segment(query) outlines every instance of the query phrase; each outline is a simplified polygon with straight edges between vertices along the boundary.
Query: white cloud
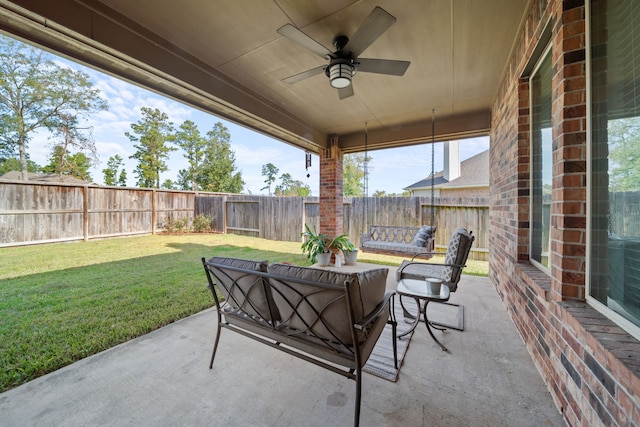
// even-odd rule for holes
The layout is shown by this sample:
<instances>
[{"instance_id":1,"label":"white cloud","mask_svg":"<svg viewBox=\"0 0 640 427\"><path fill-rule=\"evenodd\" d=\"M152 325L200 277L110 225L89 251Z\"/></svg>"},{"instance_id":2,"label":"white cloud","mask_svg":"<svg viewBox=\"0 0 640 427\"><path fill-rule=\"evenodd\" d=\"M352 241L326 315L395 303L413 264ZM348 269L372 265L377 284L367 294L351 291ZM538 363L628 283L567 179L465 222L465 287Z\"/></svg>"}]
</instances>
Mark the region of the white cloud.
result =
<instances>
[{"instance_id":1,"label":"white cloud","mask_svg":"<svg viewBox=\"0 0 640 427\"><path fill-rule=\"evenodd\" d=\"M100 157L109 159L108 158L116 155L120 155L122 157L129 157L132 153L124 147L123 147L121 143L115 142L96 142L96 147Z\"/></svg>"}]
</instances>

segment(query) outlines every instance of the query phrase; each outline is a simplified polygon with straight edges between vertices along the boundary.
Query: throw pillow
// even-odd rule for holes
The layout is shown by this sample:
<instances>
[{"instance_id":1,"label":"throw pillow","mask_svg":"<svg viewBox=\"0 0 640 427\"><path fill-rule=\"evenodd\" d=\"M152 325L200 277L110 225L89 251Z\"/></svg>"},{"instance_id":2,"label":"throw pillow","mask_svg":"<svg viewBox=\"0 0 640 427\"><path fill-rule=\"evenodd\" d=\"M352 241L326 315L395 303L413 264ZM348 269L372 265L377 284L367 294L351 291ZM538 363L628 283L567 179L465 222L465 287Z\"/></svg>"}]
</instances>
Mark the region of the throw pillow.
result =
<instances>
[{"instance_id":1,"label":"throw pillow","mask_svg":"<svg viewBox=\"0 0 640 427\"><path fill-rule=\"evenodd\" d=\"M414 246L425 247L428 240L432 235L434 227L425 225L419 229L414 238Z\"/></svg>"}]
</instances>

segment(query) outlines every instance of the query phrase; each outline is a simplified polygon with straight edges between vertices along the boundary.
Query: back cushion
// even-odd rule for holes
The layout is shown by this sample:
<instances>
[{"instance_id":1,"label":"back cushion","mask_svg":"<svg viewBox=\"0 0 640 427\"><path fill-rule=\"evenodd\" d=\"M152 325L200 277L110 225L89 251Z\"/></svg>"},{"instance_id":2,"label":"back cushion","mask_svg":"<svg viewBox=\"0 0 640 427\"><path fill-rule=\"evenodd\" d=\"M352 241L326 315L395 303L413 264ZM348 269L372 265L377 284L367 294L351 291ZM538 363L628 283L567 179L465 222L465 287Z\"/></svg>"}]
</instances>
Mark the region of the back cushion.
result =
<instances>
[{"instance_id":1,"label":"back cushion","mask_svg":"<svg viewBox=\"0 0 640 427\"><path fill-rule=\"evenodd\" d=\"M458 228L455 233L457 233L458 237L458 250L456 258L455 256L454 264L460 265L464 265L466 263L472 244L475 239L471 232L463 228ZM456 283L459 280L462 269L458 269L453 272L451 280Z\"/></svg>"},{"instance_id":2,"label":"back cushion","mask_svg":"<svg viewBox=\"0 0 640 427\"><path fill-rule=\"evenodd\" d=\"M445 263L448 264L461 265L465 263L474 238L470 232L463 228L457 228L454 232L448 246L447 252L445 256ZM446 267L446 272L444 276L445 281L453 282L457 282L459 279L461 268L455 270L451 267Z\"/></svg>"},{"instance_id":3,"label":"back cushion","mask_svg":"<svg viewBox=\"0 0 640 427\"><path fill-rule=\"evenodd\" d=\"M386 280L388 273L388 268L378 268L363 272L357 273L359 285L362 311L362 315L356 322L361 320L365 317L383 301L386 290ZM354 305L358 305L358 301L354 301Z\"/></svg>"},{"instance_id":4,"label":"back cushion","mask_svg":"<svg viewBox=\"0 0 640 427\"><path fill-rule=\"evenodd\" d=\"M264 319L276 321L280 318L272 298L270 288L261 276L245 272L234 271L223 267L215 267L209 266L210 270L216 279L216 282L226 301L232 307L241 309L246 313L252 316L257 316ZM268 262L224 257L211 257L208 262L255 271L266 272ZM270 307L275 318L271 319Z\"/></svg>"},{"instance_id":5,"label":"back cushion","mask_svg":"<svg viewBox=\"0 0 640 427\"><path fill-rule=\"evenodd\" d=\"M352 346L351 326L349 322L348 309L344 284L348 280L352 281L350 296L353 304L354 322L358 322L384 299L387 269L379 269L357 274L348 274L319 269L271 263L268 267L268 273L288 277L281 280L270 278L274 301L281 315L282 325L304 332L310 333L318 337ZM299 279L335 285L329 289L318 285L301 283L295 279Z\"/></svg>"}]
</instances>

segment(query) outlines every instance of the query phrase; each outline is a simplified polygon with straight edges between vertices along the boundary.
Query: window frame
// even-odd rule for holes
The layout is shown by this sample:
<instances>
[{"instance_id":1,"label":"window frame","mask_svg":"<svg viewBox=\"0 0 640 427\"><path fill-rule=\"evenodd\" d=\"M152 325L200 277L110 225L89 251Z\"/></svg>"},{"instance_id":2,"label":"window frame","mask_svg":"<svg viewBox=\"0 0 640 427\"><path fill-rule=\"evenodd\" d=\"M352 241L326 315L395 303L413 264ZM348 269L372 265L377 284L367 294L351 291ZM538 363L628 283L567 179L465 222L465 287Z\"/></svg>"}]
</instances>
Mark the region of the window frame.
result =
<instances>
[{"instance_id":1,"label":"window frame","mask_svg":"<svg viewBox=\"0 0 640 427\"><path fill-rule=\"evenodd\" d=\"M591 13L591 4L592 0L585 1L585 17L586 23L585 27L586 59L586 114L588 119L586 125L586 154L587 158L586 195L587 199L586 216L586 240L585 263L585 300L590 306L608 318L636 339L640 341L640 327L624 317L601 302L597 299L591 296L591 281L595 262L592 261L593 251L592 245L593 241L592 229L593 225L593 193L592 189L593 183L593 138L592 134L593 130L592 85L592 66Z\"/></svg>"},{"instance_id":2,"label":"window frame","mask_svg":"<svg viewBox=\"0 0 640 427\"><path fill-rule=\"evenodd\" d=\"M530 162L529 191L530 191L529 216L530 224L528 236L528 260L535 266L542 271L551 276L551 252L549 247L548 257L550 266L548 267L532 257L533 249L532 245L534 241L533 234L535 230L533 226L534 216L533 190L534 184L534 176L533 172L534 160L533 151L534 147L533 126L533 103L532 80L536 75L542 64L548 55L552 55L552 42L548 41L546 45L542 50L534 65L528 78L529 92L529 138L530 144L529 148ZM549 221L549 236L551 232L551 224ZM552 131L552 139L553 137L553 129Z\"/></svg>"}]
</instances>

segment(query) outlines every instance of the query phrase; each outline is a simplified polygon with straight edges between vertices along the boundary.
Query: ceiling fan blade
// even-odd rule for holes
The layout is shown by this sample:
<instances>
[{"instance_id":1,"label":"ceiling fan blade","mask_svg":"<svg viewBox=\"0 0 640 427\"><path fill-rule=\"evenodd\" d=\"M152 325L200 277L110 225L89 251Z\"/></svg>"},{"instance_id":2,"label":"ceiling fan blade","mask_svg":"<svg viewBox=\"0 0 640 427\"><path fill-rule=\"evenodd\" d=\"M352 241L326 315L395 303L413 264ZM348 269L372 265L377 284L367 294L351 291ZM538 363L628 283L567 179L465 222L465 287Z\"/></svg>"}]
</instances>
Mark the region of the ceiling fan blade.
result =
<instances>
[{"instance_id":1,"label":"ceiling fan blade","mask_svg":"<svg viewBox=\"0 0 640 427\"><path fill-rule=\"evenodd\" d=\"M328 49L300 30L296 27L290 24L286 24L277 30L278 33L287 38L310 50L323 58L334 57L334 54Z\"/></svg>"},{"instance_id":2,"label":"ceiling fan blade","mask_svg":"<svg viewBox=\"0 0 640 427\"><path fill-rule=\"evenodd\" d=\"M357 63L356 67L359 72L364 72L384 74L398 76L403 76L410 64L410 61L403 61L379 59L371 59L359 58L354 61Z\"/></svg>"},{"instance_id":3,"label":"ceiling fan blade","mask_svg":"<svg viewBox=\"0 0 640 427\"><path fill-rule=\"evenodd\" d=\"M359 28L355 32L343 50L351 52L354 57L358 56L365 50L396 21L395 17L391 15L383 9L379 7L375 7L374 9Z\"/></svg>"},{"instance_id":4,"label":"ceiling fan blade","mask_svg":"<svg viewBox=\"0 0 640 427\"><path fill-rule=\"evenodd\" d=\"M293 84L304 79L323 73L326 66L321 66L293 75L281 80L285 83L289 84Z\"/></svg>"},{"instance_id":5,"label":"ceiling fan blade","mask_svg":"<svg viewBox=\"0 0 640 427\"><path fill-rule=\"evenodd\" d=\"M353 84L350 84L350 85L344 88L338 89L339 97L341 100L350 97L354 95Z\"/></svg>"}]
</instances>

